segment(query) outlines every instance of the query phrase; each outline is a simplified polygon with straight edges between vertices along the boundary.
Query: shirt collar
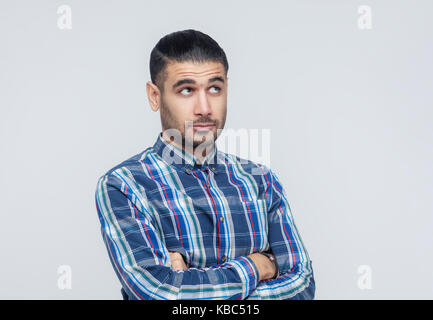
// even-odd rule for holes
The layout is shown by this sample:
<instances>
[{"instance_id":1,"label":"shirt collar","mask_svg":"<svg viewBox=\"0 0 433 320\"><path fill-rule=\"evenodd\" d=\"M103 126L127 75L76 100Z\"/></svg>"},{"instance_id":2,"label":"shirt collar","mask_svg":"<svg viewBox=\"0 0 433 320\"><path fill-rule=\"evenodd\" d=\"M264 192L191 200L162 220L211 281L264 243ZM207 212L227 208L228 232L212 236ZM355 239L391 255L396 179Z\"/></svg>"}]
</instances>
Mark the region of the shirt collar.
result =
<instances>
[{"instance_id":1,"label":"shirt collar","mask_svg":"<svg viewBox=\"0 0 433 320\"><path fill-rule=\"evenodd\" d=\"M202 169L209 168L215 173L217 172L218 166L221 162L218 162L219 154L215 143L209 154L203 159L203 163L200 163L197 157L190 153L173 144L169 143L162 138L162 132L160 132L153 146L153 148L158 155L166 162L170 165L178 169L184 170L188 173L190 173L192 169Z\"/></svg>"}]
</instances>

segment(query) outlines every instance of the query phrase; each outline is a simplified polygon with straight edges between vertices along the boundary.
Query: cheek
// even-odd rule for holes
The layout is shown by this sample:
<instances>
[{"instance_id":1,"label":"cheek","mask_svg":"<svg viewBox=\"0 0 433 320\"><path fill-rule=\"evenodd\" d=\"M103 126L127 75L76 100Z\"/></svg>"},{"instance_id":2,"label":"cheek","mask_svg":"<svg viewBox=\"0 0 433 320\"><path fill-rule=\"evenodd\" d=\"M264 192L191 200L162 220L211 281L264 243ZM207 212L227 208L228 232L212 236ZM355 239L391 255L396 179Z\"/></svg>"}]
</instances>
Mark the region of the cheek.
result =
<instances>
[{"instance_id":1,"label":"cheek","mask_svg":"<svg viewBox=\"0 0 433 320\"><path fill-rule=\"evenodd\" d=\"M194 107L194 103L192 100L188 99L175 99L172 104L173 108L172 107L173 112L175 112L179 119L190 119L193 112Z\"/></svg>"},{"instance_id":2,"label":"cheek","mask_svg":"<svg viewBox=\"0 0 433 320\"><path fill-rule=\"evenodd\" d=\"M172 119L179 125L183 128L185 124L185 121L192 119L192 109L188 101L180 99L175 99L171 98L173 99L167 99L166 104L170 111L169 111Z\"/></svg>"},{"instance_id":3,"label":"cheek","mask_svg":"<svg viewBox=\"0 0 433 320\"><path fill-rule=\"evenodd\" d=\"M223 105L222 107L217 110L216 111L215 115L216 117L220 122L219 126L220 125L221 127L224 123L226 118L227 110L226 105Z\"/></svg>"}]
</instances>

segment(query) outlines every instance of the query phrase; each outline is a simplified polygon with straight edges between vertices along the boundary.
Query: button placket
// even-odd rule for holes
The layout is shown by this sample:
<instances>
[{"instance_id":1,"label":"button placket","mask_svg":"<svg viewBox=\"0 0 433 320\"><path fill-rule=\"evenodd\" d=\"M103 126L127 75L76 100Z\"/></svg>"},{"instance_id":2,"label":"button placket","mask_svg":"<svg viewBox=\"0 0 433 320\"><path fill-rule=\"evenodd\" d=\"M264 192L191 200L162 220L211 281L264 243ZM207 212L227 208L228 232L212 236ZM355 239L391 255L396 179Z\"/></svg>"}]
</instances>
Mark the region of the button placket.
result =
<instances>
[{"instance_id":1,"label":"button placket","mask_svg":"<svg viewBox=\"0 0 433 320\"><path fill-rule=\"evenodd\" d=\"M201 169L203 173L204 171L206 178L206 184L207 188L210 188L210 184L209 179L210 179L209 168L205 167L207 168Z\"/></svg>"},{"instance_id":2,"label":"button placket","mask_svg":"<svg viewBox=\"0 0 433 320\"><path fill-rule=\"evenodd\" d=\"M206 177L206 185L208 190L207 191L209 194L210 196L210 189L209 191L210 186L210 182L211 175L214 175L215 169L216 171L215 167L207 167L200 170L205 173ZM222 263L226 262L227 258L228 257L224 255L221 258ZM218 220L221 222L219 223L224 223L224 217L222 216L220 216ZM222 212L219 213L222 214ZM221 227L224 228L224 226Z\"/></svg>"},{"instance_id":3,"label":"button placket","mask_svg":"<svg viewBox=\"0 0 433 320\"><path fill-rule=\"evenodd\" d=\"M209 171L209 168L202 169L202 171L207 173L206 182L206 184L209 190L210 187L210 178L211 174L210 171L214 172L215 171L215 167L211 167ZM220 215L219 220L222 223L224 223L224 218L225 217L221 216Z\"/></svg>"}]
</instances>

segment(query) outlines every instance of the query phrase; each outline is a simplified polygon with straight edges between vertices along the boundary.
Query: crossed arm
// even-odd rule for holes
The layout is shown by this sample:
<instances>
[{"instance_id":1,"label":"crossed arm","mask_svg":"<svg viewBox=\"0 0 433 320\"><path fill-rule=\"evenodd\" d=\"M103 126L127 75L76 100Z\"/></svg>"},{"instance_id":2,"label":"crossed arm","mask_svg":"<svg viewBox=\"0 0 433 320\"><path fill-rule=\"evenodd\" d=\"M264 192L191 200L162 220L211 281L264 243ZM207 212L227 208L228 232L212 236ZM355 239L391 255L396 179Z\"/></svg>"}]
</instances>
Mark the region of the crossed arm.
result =
<instances>
[{"instance_id":1,"label":"crossed arm","mask_svg":"<svg viewBox=\"0 0 433 320\"><path fill-rule=\"evenodd\" d=\"M289 204L287 200L285 191L275 174L269 168L264 167L265 172L269 172L265 176L268 182L268 188L266 191L266 200L268 204L269 230L269 241L271 249L276 252L279 268L279 272L276 279L270 279L275 272L273 264L269 259L260 254L255 253L249 256L257 267L263 274L260 278L258 286L254 289L246 299L248 300L258 299L278 299L289 300L314 299L315 293L315 283L311 261L305 248L295 225ZM183 259L182 255L176 252L169 252L174 270L186 270L187 267Z\"/></svg>"},{"instance_id":2,"label":"crossed arm","mask_svg":"<svg viewBox=\"0 0 433 320\"><path fill-rule=\"evenodd\" d=\"M96 194L96 203L101 226L101 232L108 251L111 262L123 287L131 299L155 299L159 300L196 299L285 299L293 297L301 293L307 298L314 296L314 287L312 292L310 282L314 281L310 261L294 224L284 192L276 177L269 171L265 177L269 183L266 193L269 221L269 243L278 263L280 274L277 279L269 280L274 272L272 263L264 256L257 253L232 259L217 267L201 268L186 268L182 265L178 265L180 253L169 253L162 240L161 232L156 228L155 213L147 204L146 199L140 198L133 181L130 180L123 168L99 179Z\"/></svg>"},{"instance_id":3,"label":"crossed arm","mask_svg":"<svg viewBox=\"0 0 433 320\"><path fill-rule=\"evenodd\" d=\"M265 177L268 187L265 193L268 211L268 237L270 248L278 263L280 274L276 279L260 281L258 285L246 299L268 299L291 300L310 300L314 299L315 293L315 283L312 263L295 224L287 197L284 189L278 178L269 168L262 166L265 171Z\"/></svg>"},{"instance_id":4,"label":"crossed arm","mask_svg":"<svg viewBox=\"0 0 433 320\"><path fill-rule=\"evenodd\" d=\"M252 260L254 264L257 268L259 273L259 281L270 279L275 273L277 271L274 265L270 260L270 259L265 256L258 253L254 253L247 256ZM182 255L178 252L174 251L169 251L170 258L171 262L171 268L176 271L184 271L188 269L188 268L184 260ZM279 271L278 274L279 277Z\"/></svg>"}]
</instances>

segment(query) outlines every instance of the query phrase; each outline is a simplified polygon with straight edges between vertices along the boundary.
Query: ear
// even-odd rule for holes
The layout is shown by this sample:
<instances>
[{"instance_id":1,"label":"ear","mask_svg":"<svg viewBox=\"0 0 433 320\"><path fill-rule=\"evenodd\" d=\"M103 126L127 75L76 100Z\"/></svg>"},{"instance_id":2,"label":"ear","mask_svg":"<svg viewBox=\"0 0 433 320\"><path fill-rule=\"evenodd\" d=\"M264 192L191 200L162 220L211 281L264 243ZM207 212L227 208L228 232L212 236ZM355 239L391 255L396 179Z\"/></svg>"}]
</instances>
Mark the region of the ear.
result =
<instances>
[{"instance_id":1,"label":"ear","mask_svg":"<svg viewBox=\"0 0 433 320\"><path fill-rule=\"evenodd\" d=\"M147 82L146 83L146 88L148 99L151 109L155 112L159 110L160 104L160 97L161 97L159 88L154 84L150 81L149 81Z\"/></svg>"}]
</instances>

